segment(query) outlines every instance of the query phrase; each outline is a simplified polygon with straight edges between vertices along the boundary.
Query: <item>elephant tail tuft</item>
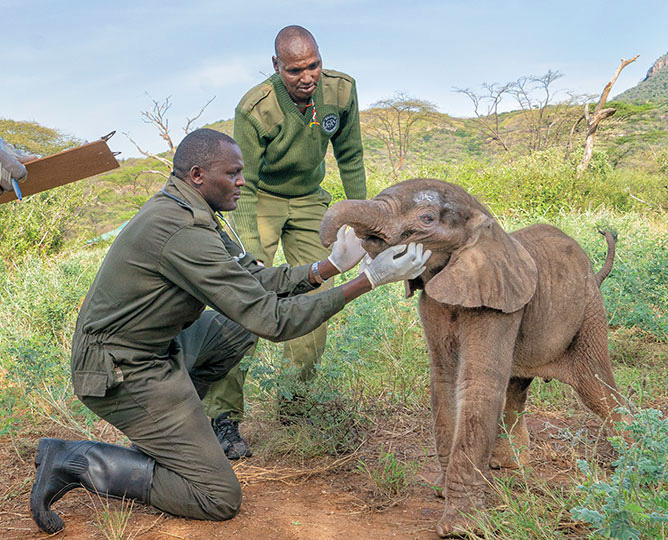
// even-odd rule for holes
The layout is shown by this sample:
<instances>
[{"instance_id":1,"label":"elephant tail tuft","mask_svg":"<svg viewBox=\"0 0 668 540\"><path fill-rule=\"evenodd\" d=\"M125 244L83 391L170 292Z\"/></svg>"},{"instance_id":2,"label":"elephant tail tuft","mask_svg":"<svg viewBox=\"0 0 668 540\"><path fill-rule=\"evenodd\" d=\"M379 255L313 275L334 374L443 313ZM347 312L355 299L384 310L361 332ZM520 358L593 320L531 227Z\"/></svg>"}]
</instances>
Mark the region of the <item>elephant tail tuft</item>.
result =
<instances>
[{"instance_id":1,"label":"elephant tail tuft","mask_svg":"<svg viewBox=\"0 0 668 540\"><path fill-rule=\"evenodd\" d=\"M618 236L616 231L598 229L598 232L605 236L608 248L606 259L604 264L600 271L595 274L597 284L600 288L602 282L606 279L612 269L615 255L615 246Z\"/></svg>"}]
</instances>

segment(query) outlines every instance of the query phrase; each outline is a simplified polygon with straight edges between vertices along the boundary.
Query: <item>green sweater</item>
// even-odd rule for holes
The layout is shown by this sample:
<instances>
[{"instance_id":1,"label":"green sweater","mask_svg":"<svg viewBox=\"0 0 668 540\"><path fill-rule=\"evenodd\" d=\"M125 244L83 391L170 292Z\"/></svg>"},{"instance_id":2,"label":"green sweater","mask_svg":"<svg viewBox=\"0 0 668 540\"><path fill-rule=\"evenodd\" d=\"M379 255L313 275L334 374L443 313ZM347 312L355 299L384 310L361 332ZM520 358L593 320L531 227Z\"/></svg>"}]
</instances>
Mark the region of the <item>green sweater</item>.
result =
<instances>
[{"instance_id":1,"label":"green sweater","mask_svg":"<svg viewBox=\"0 0 668 540\"><path fill-rule=\"evenodd\" d=\"M234 137L241 149L245 165L243 173L246 181L238 207L232 215L247 250L253 253L262 253L257 224L257 191L261 190L279 196L289 198L311 194L317 190L325 175L325 156L330 139L346 196L350 199L364 199L366 195L366 184L360 128L358 102L354 79L344 73L323 69L319 84L311 102L315 104L315 113L317 124L313 124L313 106L306 108L305 115L301 113L290 97L278 74L273 75L252 89L244 96L235 110Z\"/></svg>"}]
</instances>

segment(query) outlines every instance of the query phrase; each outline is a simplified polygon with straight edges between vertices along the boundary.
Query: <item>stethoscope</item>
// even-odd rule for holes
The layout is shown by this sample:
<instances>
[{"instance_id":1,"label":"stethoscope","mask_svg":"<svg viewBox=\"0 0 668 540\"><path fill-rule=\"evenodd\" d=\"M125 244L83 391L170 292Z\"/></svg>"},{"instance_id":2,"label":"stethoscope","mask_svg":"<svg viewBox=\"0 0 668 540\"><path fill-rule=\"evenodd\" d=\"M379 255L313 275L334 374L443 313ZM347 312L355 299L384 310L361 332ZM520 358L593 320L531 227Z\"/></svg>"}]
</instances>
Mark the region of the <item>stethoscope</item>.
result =
<instances>
[{"instance_id":1,"label":"stethoscope","mask_svg":"<svg viewBox=\"0 0 668 540\"><path fill-rule=\"evenodd\" d=\"M227 220L220 211L216 211L215 214L219 219L221 219L232 233L234 237L237 244L241 247L242 253L231 257L237 262L246 256L247 252L243 243L238 235ZM174 195L167 192L164 187L161 190L162 193L168 197L176 201L180 205L185 208L192 209L192 205L185 201L179 198Z\"/></svg>"}]
</instances>

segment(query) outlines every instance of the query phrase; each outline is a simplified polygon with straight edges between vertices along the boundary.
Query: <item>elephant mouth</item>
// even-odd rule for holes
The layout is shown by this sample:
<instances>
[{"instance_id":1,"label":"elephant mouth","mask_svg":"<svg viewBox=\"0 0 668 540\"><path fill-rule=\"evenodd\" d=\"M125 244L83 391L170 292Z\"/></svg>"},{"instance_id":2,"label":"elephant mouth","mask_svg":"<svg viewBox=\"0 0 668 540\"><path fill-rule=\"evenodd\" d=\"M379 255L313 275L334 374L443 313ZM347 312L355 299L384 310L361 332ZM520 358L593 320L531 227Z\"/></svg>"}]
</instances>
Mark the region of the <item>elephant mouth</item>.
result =
<instances>
[{"instance_id":1,"label":"elephant mouth","mask_svg":"<svg viewBox=\"0 0 668 540\"><path fill-rule=\"evenodd\" d=\"M383 238L379 236L375 235L367 235L362 238L362 246L373 259L380 253L389 247L389 243Z\"/></svg>"}]
</instances>

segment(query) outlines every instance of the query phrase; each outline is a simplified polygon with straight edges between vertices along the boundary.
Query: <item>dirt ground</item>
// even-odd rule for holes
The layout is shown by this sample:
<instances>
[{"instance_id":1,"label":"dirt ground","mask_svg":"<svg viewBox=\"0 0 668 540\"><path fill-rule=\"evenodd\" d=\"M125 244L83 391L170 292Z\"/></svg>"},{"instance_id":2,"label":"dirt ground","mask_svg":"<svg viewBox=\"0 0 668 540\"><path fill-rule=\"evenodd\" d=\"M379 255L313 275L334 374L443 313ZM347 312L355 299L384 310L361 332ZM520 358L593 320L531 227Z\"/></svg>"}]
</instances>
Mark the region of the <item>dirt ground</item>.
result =
<instances>
[{"instance_id":1,"label":"dirt ground","mask_svg":"<svg viewBox=\"0 0 668 540\"><path fill-rule=\"evenodd\" d=\"M134 506L125 537L143 540L183 539L192 540L218 539L327 540L355 540L384 538L436 540L435 525L442 513L442 504L431 487L439 472L429 431L429 418L426 410L421 418L378 427L354 454L337 458L322 458L312 463L295 465L279 459L266 460L254 457L236 464L235 468L243 486L244 500L240 515L227 522L203 522L172 517L142 505ZM33 458L39 436L56 436L73 439L77 437L62 430L49 433L28 433L0 439L0 536L3 540L51 538L38 530L31 518L28 501L34 474ZM552 483L571 482L576 458L591 452L591 441L601 438L598 421L586 413L567 422L548 412L531 412L527 417L532 443L531 466L535 474ZM359 459L371 464L382 446L391 449L401 461L413 460L421 464L413 487L405 499L385 509L374 496L369 478L358 471ZM97 524L106 504L112 509L120 509L120 501L102 501L80 488L66 495L53 506L65 522L65 529L51 537L70 540L105 539ZM610 460L609 447L603 437L596 451L602 462ZM585 445L578 444L577 437L588 439Z\"/></svg>"}]
</instances>

